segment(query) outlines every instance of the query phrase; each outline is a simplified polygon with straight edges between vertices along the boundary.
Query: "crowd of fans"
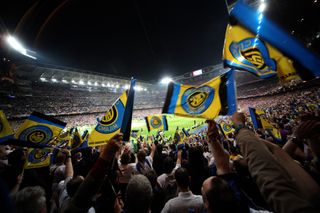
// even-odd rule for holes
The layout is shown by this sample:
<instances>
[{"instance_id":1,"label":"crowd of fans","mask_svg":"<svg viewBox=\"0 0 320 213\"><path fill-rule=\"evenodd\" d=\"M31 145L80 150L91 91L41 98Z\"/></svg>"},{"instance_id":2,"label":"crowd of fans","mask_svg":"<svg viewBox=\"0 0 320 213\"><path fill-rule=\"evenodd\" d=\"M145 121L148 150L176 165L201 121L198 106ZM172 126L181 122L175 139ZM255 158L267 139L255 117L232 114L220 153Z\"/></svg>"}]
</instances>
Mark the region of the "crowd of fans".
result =
<instances>
[{"instance_id":1,"label":"crowd of fans","mask_svg":"<svg viewBox=\"0 0 320 213\"><path fill-rule=\"evenodd\" d=\"M296 212L320 212L320 145L320 121L319 117L320 107L320 89L316 86L301 87L299 83L267 93L263 92L255 97L248 96L239 98L238 103L240 111L246 111L248 107L263 109L270 123L280 130L282 140L278 141L266 129L254 129L248 113L236 113L230 118L236 131L225 136L218 129L215 121L207 121L207 128L183 139L178 132L170 138L154 137L148 141L142 137L138 137L137 143L122 141L121 134L114 137L104 146L74 150L62 149L52 154L54 160L49 167L33 169L24 169L26 158L26 148L11 146L0 146L0 206L1 212L97 212L164 212L219 212L224 213L275 212L279 213ZM53 106L72 97L72 103L66 104L65 108L80 107L82 100L92 102L97 98L100 102L91 103L90 108L97 103L108 105L107 100L102 100L103 94L90 97L73 96L71 95L54 97L54 92L47 97ZM71 124L75 119L78 126L92 124L96 124L96 119L102 115L105 109L100 112L92 113L61 116L57 112L56 117ZM160 106L135 110L135 117L143 117L161 110ZM41 108L41 103L33 104L35 96L29 98L25 97L20 104ZM142 102L147 100L140 94L137 99Z\"/></svg>"}]
</instances>

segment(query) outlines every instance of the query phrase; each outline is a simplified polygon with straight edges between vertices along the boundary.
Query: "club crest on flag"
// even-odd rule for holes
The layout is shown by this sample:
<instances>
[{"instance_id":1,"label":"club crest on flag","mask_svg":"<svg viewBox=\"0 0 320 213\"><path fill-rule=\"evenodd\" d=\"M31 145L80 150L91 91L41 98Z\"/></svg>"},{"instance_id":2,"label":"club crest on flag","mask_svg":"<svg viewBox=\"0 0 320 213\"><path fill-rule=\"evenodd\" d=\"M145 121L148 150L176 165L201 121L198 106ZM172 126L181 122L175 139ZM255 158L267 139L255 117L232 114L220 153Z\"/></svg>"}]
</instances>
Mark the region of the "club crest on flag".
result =
<instances>
[{"instance_id":1,"label":"club crest on flag","mask_svg":"<svg viewBox=\"0 0 320 213\"><path fill-rule=\"evenodd\" d=\"M120 120L119 114L122 115L123 115L125 108L125 107L121 100L119 99L112 107L103 117L96 127L95 130L100 133L104 134L108 134L114 132L119 129L120 129L122 121L122 116Z\"/></svg>"},{"instance_id":2,"label":"club crest on flag","mask_svg":"<svg viewBox=\"0 0 320 213\"><path fill-rule=\"evenodd\" d=\"M28 128L21 132L19 136L18 135L18 139L35 143L47 143L52 139L53 135L53 133L49 127L40 125L36 125L38 126L33 126Z\"/></svg>"},{"instance_id":3,"label":"club crest on flag","mask_svg":"<svg viewBox=\"0 0 320 213\"><path fill-rule=\"evenodd\" d=\"M231 53L235 60L248 66L247 69L252 69L257 71L259 75L263 75L263 74L272 72L276 73L277 68L276 67L276 63L274 59L270 58L270 56L267 48L263 42L258 38L248 38L242 40L238 42L233 42L231 43L229 48Z\"/></svg>"},{"instance_id":4,"label":"club crest on flag","mask_svg":"<svg viewBox=\"0 0 320 213\"><path fill-rule=\"evenodd\" d=\"M152 128L156 129L160 127L162 124L162 122L160 118L156 116L153 116L150 120L150 124L152 127Z\"/></svg>"},{"instance_id":5,"label":"club crest on flag","mask_svg":"<svg viewBox=\"0 0 320 213\"><path fill-rule=\"evenodd\" d=\"M33 163L34 164L39 163L45 161L51 152L50 149L34 149L29 153L28 157L28 161Z\"/></svg>"},{"instance_id":6,"label":"club crest on flag","mask_svg":"<svg viewBox=\"0 0 320 213\"><path fill-rule=\"evenodd\" d=\"M231 125L227 124L228 123L223 123L223 126L222 127L224 132L228 132L232 131L232 129Z\"/></svg>"},{"instance_id":7,"label":"club crest on flag","mask_svg":"<svg viewBox=\"0 0 320 213\"><path fill-rule=\"evenodd\" d=\"M200 114L207 110L208 108L211 104L213 100L214 96L214 89L208 86L201 86L203 87L195 88L190 88L185 91L182 95L182 107L184 111L190 114Z\"/></svg>"}]
</instances>

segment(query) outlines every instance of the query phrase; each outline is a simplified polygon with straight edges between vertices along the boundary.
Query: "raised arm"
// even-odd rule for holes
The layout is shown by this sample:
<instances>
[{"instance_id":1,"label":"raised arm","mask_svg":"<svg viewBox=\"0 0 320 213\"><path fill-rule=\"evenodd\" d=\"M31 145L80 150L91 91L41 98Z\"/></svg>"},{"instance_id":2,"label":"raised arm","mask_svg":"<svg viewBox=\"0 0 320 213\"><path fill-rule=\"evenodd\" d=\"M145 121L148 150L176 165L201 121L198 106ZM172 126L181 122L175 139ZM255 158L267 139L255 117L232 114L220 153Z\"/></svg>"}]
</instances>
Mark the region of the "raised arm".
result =
<instances>
[{"instance_id":1,"label":"raised arm","mask_svg":"<svg viewBox=\"0 0 320 213\"><path fill-rule=\"evenodd\" d=\"M98 191L107 173L111 168L115 158L116 158L117 154L120 150L121 142L122 138L122 134L117 134L109 141L107 145L104 146L97 161L87 176L84 181L80 186L75 195L72 199L68 207L67 212L86 212L91 206L91 201L92 199Z\"/></svg>"},{"instance_id":2,"label":"raised arm","mask_svg":"<svg viewBox=\"0 0 320 213\"><path fill-rule=\"evenodd\" d=\"M230 166L229 163L229 157L227 153L224 150L220 142L220 138L219 134L215 121L211 120L209 120L208 122L207 120L208 126L208 131L207 133L209 141L209 145L211 146L211 149L213 156L214 157L217 169L217 174L220 175L227 174L231 172Z\"/></svg>"},{"instance_id":3,"label":"raised arm","mask_svg":"<svg viewBox=\"0 0 320 213\"><path fill-rule=\"evenodd\" d=\"M151 160L153 160L155 154L156 146L153 142L151 145L151 151L149 156L153 159Z\"/></svg>"}]
</instances>

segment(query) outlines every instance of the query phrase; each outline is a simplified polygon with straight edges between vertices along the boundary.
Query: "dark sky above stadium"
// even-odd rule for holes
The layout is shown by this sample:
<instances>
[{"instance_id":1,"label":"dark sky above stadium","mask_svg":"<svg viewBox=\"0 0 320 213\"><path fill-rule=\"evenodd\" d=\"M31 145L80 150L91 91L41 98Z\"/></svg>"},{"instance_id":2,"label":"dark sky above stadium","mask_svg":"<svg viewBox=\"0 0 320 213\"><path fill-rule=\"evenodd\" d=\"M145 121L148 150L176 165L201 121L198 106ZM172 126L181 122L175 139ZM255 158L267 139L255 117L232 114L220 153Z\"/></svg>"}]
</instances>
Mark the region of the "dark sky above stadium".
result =
<instances>
[{"instance_id":1,"label":"dark sky above stadium","mask_svg":"<svg viewBox=\"0 0 320 213\"><path fill-rule=\"evenodd\" d=\"M115 0L111 1L103 0L44 0L40 1L34 0L2 0L0 10L0 20L9 32L15 34L28 47L36 51L39 62L84 69L121 76L129 77L133 76L143 80L157 80L166 75L175 76L207 66L222 63L222 52L225 30L228 19L227 9L224 0L199 0L195 1L167 0L156 1L146 0L127 0L123 1ZM319 24L315 14L319 14L319 4L314 4L314 0L268 0L267 14L278 14L272 18L290 32L295 29L295 34L301 37L305 36L312 38L319 29ZM311 42L305 38L306 42Z\"/></svg>"}]
</instances>

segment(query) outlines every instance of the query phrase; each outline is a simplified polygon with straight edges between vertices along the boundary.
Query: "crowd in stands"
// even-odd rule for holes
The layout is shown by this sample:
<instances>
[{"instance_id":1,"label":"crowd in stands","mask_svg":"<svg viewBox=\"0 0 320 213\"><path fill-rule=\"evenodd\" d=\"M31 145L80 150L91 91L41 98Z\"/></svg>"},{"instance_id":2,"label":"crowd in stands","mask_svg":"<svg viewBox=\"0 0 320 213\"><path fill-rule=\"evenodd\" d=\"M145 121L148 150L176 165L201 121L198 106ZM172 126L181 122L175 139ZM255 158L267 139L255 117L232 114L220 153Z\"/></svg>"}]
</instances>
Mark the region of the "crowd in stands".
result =
<instances>
[{"instance_id":1,"label":"crowd in stands","mask_svg":"<svg viewBox=\"0 0 320 213\"><path fill-rule=\"evenodd\" d=\"M303 100L297 101L292 97L288 97L290 111L282 105L260 105L268 108L268 118L277 123L292 127L287 129L286 137L280 145L261 130L254 130L247 116L242 113L235 113L231 118L236 132L231 136L225 137L220 134L214 121L208 121L208 126L206 130L181 140L177 131L172 139L154 138L150 144L143 138L139 138L137 143L124 143L120 134L112 138L107 145L98 148L88 148L71 151L63 148L55 154L55 160L50 166L36 169L23 169L26 158L24 149L20 147L0 146L0 158L1 211L6 212L151 212L221 212L225 213L244 212L278 212L282 213L293 212L319 212L320 186L320 152L319 145L320 129L319 110L318 106L307 111L300 109L304 104ZM300 92L307 97L306 102L319 101L319 89L315 89L312 93ZM295 96L299 99L303 96Z\"/></svg>"}]
</instances>

